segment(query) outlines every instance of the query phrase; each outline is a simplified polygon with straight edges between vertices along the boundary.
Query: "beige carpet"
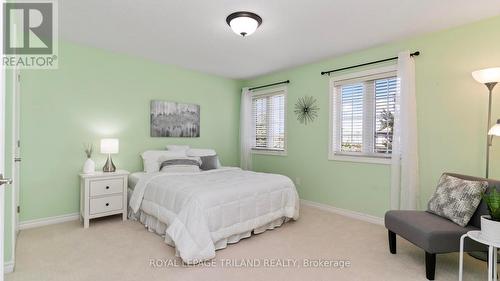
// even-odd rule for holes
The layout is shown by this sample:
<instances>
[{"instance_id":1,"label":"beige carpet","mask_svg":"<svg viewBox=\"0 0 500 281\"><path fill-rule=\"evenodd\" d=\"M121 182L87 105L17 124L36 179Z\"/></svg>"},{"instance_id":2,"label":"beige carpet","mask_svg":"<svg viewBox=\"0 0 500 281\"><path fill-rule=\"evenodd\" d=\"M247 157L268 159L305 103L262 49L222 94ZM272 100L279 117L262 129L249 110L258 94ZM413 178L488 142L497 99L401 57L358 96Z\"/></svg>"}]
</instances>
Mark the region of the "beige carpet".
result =
<instances>
[{"instance_id":1,"label":"beige carpet","mask_svg":"<svg viewBox=\"0 0 500 281\"><path fill-rule=\"evenodd\" d=\"M301 217L298 221L285 224L280 228L247 238L218 252L213 264L186 268L179 265L180 261L174 257L174 249L163 243L160 237L147 231L140 223L132 221L122 222L119 217L94 220L89 229L84 230L78 221L21 231L18 239L16 268L15 272L7 275L6 281L25 280L47 281L98 280L114 281L139 280L253 280L393 280L425 280L424 253L406 241L398 239L398 255L390 255L387 245L387 233L384 227L354 220L310 207L301 208ZM458 280L458 254L438 255L437 263L436 280ZM465 256L465 280L487 280L486 264ZM340 268L326 265L322 268L304 267L303 263L304 259L317 260L346 260L350 262L350 267ZM284 260L298 261L297 267L272 267L270 263ZM150 259L162 259L165 266L155 268L150 265ZM256 267L242 267L245 262ZM235 267L228 267L231 262Z\"/></svg>"}]
</instances>

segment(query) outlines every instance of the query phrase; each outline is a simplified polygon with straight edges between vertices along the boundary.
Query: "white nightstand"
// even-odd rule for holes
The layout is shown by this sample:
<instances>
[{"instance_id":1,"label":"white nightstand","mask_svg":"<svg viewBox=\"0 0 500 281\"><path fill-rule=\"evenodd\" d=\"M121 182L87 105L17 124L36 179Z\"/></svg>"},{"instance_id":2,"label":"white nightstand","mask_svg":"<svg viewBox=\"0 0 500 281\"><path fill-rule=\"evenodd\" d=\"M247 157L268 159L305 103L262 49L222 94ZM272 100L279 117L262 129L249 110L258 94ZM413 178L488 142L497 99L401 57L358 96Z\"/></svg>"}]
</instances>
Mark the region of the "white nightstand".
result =
<instances>
[{"instance_id":1,"label":"white nightstand","mask_svg":"<svg viewBox=\"0 0 500 281\"><path fill-rule=\"evenodd\" d=\"M123 221L127 219L127 184L129 172L124 170L118 170L115 172L97 172L90 174L80 174L80 211L81 219L84 223L84 228L88 228L90 219L122 213L123 215Z\"/></svg>"}]
</instances>

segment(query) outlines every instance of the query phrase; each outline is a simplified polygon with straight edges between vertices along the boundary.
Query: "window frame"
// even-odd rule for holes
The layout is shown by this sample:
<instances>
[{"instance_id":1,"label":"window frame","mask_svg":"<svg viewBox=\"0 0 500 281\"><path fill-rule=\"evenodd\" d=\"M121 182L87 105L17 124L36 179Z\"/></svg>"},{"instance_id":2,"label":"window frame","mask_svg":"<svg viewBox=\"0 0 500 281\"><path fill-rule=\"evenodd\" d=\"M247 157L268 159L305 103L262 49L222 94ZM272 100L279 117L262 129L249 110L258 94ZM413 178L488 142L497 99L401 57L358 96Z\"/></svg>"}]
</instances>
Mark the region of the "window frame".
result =
<instances>
[{"instance_id":1,"label":"window frame","mask_svg":"<svg viewBox=\"0 0 500 281\"><path fill-rule=\"evenodd\" d=\"M338 140L336 136L338 128L335 104L334 105L335 96L338 94L336 90L335 83L345 80L356 79L360 79L364 77L394 72L397 77L397 65L392 65L366 70L354 72L342 75L334 76L330 77L329 92L329 125L328 160L333 161L340 161L364 163L381 164L387 165L391 164L391 155L383 156L385 155L368 155L355 152L344 152L340 153L335 149Z\"/></svg>"},{"instance_id":2,"label":"window frame","mask_svg":"<svg viewBox=\"0 0 500 281\"><path fill-rule=\"evenodd\" d=\"M265 89L261 89L252 91L252 109L251 113L252 117L252 130L253 140L254 144L252 145L251 154L264 155L287 156L287 98L288 95L286 86L282 86L278 87L274 87ZM255 134L255 121L253 118L253 100L255 97L268 96L272 96L272 93L276 92L282 92L284 96L284 144L283 150L267 148L255 148L255 141L256 137Z\"/></svg>"}]
</instances>

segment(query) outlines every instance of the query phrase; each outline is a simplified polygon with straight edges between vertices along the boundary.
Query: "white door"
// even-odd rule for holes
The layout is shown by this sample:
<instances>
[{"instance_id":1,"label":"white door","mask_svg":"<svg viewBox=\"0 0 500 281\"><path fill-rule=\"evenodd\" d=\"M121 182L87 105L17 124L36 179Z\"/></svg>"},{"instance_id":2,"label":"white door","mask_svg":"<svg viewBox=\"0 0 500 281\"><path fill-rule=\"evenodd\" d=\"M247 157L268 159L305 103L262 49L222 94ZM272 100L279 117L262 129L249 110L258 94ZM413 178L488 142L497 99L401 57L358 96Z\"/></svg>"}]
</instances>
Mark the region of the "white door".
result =
<instances>
[{"instance_id":1,"label":"white door","mask_svg":"<svg viewBox=\"0 0 500 281\"><path fill-rule=\"evenodd\" d=\"M11 182L3 179L5 158L5 72L3 68L4 67L0 67L0 176L0 197L0 281L4 281L4 224L5 222L4 217L5 195L5 190L6 184ZM0 3L0 22L3 23L3 3ZM3 46L3 29L1 27L0 46Z\"/></svg>"}]
</instances>

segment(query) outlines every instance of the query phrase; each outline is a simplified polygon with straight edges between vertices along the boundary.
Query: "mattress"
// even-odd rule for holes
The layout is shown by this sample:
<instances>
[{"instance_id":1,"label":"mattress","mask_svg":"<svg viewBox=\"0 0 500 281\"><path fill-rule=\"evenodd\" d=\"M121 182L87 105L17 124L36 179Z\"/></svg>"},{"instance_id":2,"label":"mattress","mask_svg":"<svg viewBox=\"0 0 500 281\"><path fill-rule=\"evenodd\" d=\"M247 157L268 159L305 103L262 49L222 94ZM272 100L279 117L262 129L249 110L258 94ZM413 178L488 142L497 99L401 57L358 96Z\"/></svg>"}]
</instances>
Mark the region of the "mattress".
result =
<instances>
[{"instance_id":1,"label":"mattress","mask_svg":"<svg viewBox=\"0 0 500 281\"><path fill-rule=\"evenodd\" d=\"M134 189L130 201L131 217L141 217L141 221L163 235L167 244L175 246L176 252L185 263L193 264L215 257L215 250L222 248L229 243L233 243L244 237L248 237L250 231L270 229L289 219L297 219L299 215L299 201L297 192L293 183L289 178L281 175L251 172L242 170L238 168L226 168L193 173L175 173L171 174L161 173L146 174L141 176Z\"/></svg>"}]
</instances>

